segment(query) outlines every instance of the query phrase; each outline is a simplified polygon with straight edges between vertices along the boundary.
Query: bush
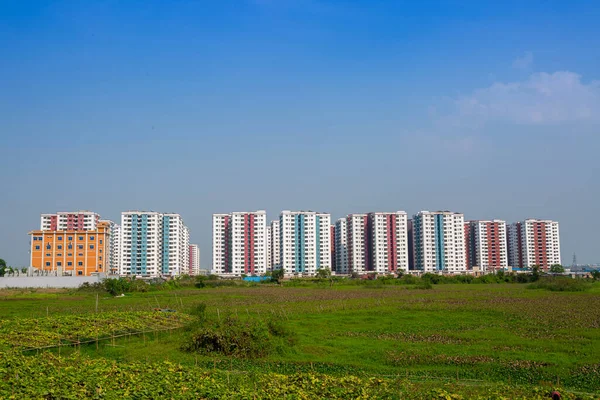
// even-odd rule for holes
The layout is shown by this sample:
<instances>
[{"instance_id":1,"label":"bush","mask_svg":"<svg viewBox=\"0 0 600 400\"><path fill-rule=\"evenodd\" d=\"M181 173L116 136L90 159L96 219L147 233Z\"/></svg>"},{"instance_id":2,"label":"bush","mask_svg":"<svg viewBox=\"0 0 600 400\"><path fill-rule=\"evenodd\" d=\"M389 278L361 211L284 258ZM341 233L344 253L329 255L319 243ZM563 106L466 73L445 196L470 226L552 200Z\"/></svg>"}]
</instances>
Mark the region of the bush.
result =
<instances>
[{"instance_id":1,"label":"bush","mask_svg":"<svg viewBox=\"0 0 600 400\"><path fill-rule=\"evenodd\" d=\"M126 279L122 278L108 278L103 281L104 287L107 292L114 296L122 294L129 291L130 287L130 281Z\"/></svg>"},{"instance_id":2,"label":"bush","mask_svg":"<svg viewBox=\"0 0 600 400\"><path fill-rule=\"evenodd\" d=\"M419 283L420 279L417 277L413 275L406 274L398 278L399 283L403 284L412 285Z\"/></svg>"},{"instance_id":3,"label":"bush","mask_svg":"<svg viewBox=\"0 0 600 400\"><path fill-rule=\"evenodd\" d=\"M415 285L415 289L432 289L433 287L429 280L422 280Z\"/></svg>"},{"instance_id":4,"label":"bush","mask_svg":"<svg viewBox=\"0 0 600 400\"><path fill-rule=\"evenodd\" d=\"M240 358L257 358L264 357L278 350L282 350L286 347L294 344L293 336L285 327L278 322L274 321L251 320L243 321L236 317L230 315L210 326L201 327L189 337L182 346L183 351L196 352L209 355L213 353Z\"/></svg>"},{"instance_id":5,"label":"bush","mask_svg":"<svg viewBox=\"0 0 600 400\"><path fill-rule=\"evenodd\" d=\"M527 286L527 288L532 289L543 289L551 291L566 291L571 292L584 291L589 289L591 285L579 279L575 279L567 277L544 277L533 283Z\"/></svg>"}]
</instances>

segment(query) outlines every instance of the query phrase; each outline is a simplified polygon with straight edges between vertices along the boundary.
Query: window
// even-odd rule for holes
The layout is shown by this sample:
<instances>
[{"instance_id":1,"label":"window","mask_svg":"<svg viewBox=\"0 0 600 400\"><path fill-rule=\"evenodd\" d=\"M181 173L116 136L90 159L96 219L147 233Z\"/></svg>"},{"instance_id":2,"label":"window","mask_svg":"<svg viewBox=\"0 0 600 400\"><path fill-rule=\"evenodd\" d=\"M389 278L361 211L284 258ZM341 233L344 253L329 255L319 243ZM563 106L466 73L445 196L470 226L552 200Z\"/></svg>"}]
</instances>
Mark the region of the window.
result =
<instances>
[{"instance_id":1,"label":"window","mask_svg":"<svg viewBox=\"0 0 600 400\"><path fill-rule=\"evenodd\" d=\"M103 241L101 240L103 239L99 239L99 244L102 244Z\"/></svg>"},{"instance_id":2,"label":"window","mask_svg":"<svg viewBox=\"0 0 600 400\"><path fill-rule=\"evenodd\" d=\"M83 266L83 262L81 261L79 261L78 264L78 266Z\"/></svg>"},{"instance_id":3,"label":"window","mask_svg":"<svg viewBox=\"0 0 600 400\"><path fill-rule=\"evenodd\" d=\"M94 245L90 245L90 249L94 249Z\"/></svg>"},{"instance_id":4,"label":"window","mask_svg":"<svg viewBox=\"0 0 600 400\"><path fill-rule=\"evenodd\" d=\"M78 240L81 241L85 240L84 239L84 237L83 236L79 236Z\"/></svg>"},{"instance_id":5,"label":"window","mask_svg":"<svg viewBox=\"0 0 600 400\"><path fill-rule=\"evenodd\" d=\"M58 245L57 249L58 248L60 251L62 249L62 245Z\"/></svg>"},{"instance_id":6,"label":"window","mask_svg":"<svg viewBox=\"0 0 600 400\"><path fill-rule=\"evenodd\" d=\"M78 275L83 275L83 271L78 271Z\"/></svg>"},{"instance_id":7,"label":"window","mask_svg":"<svg viewBox=\"0 0 600 400\"><path fill-rule=\"evenodd\" d=\"M57 239L60 241L62 241L62 236L58 236Z\"/></svg>"},{"instance_id":8,"label":"window","mask_svg":"<svg viewBox=\"0 0 600 400\"><path fill-rule=\"evenodd\" d=\"M78 245L78 246L79 249L83 249L84 246L82 245Z\"/></svg>"},{"instance_id":9,"label":"window","mask_svg":"<svg viewBox=\"0 0 600 400\"><path fill-rule=\"evenodd\" d=\"M70 251L73 247L74 246L70 243L68 246L68 248Z\"/></svg>"},{"instance_id":10,"label":"window","mask_svg":"<svg viewBox=\"0 0 600 400\"><path fill-rule=\"evenodd\" d=\"M61 266L61 262L57 262L57 266Z\"/></svg>"},{"instance_id":11,"label":"window","mask_svg":"<svg viewBox=\"0 0 600 400\"><path fill-rule=\"evenodd\" d=\"M68 266L72 266L72 262L68 262L67 264Z\"/></svg>"},{"instance_id":12,"label":"window","mask_svg":"<svg viewBox=\"0 0 600 400\"><path fill-rule=\"evenodd\" d=\"M94 240L95 237L93 236L89 236L89 240Z\"/></svg>"},{"instance_id":13,"label":"window","mask_svg":"<svg viewBox=\"0 0 600 400\"><path fill-rule=\"evenodd\" d=\"M49 267L51 263L50 262L46 262L46 266Z\"/></svg>"},{"instance_id":14,"label":"window","mask_svg":"<svg viewBox=\"0 0 600 400\"><path fill-rule=\"evenodd\" d=\"M72 241L73 239L72 235L71 237L70 235L68 238L69 241Z\"/></svg>"},{"instance_id":15,"label":"window","mask_svg":"<svg viewBox=\"0 0 600 400\"><path fill-rule=\"evenodd\" d=\"M46 246L47 250L50 250L51 249L51 245L49 244Z\"/></svg>"},{"instance_id":16,"label":"window","mask_svg":"<svg viewBox=\"0 0 600 400\"><path fill-rule=\"evenodd\" d=\"M35 246L36 251L37 250L40 250L40 246Z\"/></svg>"}]
</instances>

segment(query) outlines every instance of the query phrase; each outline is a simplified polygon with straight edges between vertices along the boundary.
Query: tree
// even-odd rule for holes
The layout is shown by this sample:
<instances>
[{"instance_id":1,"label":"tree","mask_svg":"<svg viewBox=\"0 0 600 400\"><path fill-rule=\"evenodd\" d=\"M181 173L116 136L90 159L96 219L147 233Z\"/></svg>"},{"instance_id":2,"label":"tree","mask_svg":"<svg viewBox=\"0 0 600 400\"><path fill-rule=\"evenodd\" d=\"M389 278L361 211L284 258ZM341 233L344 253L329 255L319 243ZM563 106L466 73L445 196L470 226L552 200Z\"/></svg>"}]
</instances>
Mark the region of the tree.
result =
<instances>
[{"instance_id":1,"label":"tree","mask_svg":"<svg viewBox=\"0 0 600 400\"><path fill-rule=\"evenodd\" d=\"M318 270L316 274L316 277L320 279L327 279L331 277L331 272L330 270L325 268L322 268Z\"/></svg>"},{"instance_id":2,"label":"tree","mask_svg":"<svg viewBox=\"0 0 600 400\"><path fill-rule=\"evenodd\" d=\"M531 278L532 282L535 282L539 280L540 275L539 271L540 269L539 265L535 265L532 267L532 271Z\"/></svg>"},{"instance_id":3,"label":"tree","mask_svg":"<svg viewBox=\"0 0 600 400\"><path fill-rule=\"evenodd\" d=\"M550 267L550 272L554 274L561 274L565 272L565 269L559 264L555 264Z\"/></svg>"},{"instance_id":4,"label":"tree","mask_svg":"<svg viewBox=\"0 0 600 400\"><path fill-rule=\"evenodd\" d=\"M4 276L6 272L6 268L7 268L5 260L1 259L0 260L0 277L2 277Z\"/></svg>"},{"instance_id":5,"label":"tree","mask_svg":"<svg viewBox=\"0 0 600 400\"><path fill-rule=\"evenodd\" d=\"M600 280L600 270L593 270L592 272L591 270L591 275L594 280Z\"/></svg>"},{"instance_id":6,"label":"tree","mask_svg":"<svg viewBox=\"0 0 600 400\"><path fill-rule=\"evenodd\" d=\"M281 282L284 276L284 272L283 269L278 269L273 271L271 276L272 280L278 282L276 283L281 284Z\"/></svg>"}]
</instances>

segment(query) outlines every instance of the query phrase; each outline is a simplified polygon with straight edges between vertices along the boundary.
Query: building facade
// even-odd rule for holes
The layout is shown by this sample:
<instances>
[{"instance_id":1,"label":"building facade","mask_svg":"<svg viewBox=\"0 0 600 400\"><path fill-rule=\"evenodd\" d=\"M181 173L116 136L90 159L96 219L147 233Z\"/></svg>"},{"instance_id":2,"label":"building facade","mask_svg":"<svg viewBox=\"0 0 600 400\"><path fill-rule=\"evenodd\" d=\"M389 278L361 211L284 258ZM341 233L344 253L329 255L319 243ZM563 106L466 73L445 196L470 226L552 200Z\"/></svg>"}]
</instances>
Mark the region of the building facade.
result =
<instances>
[{"instance_id":1,"label":"building facade","mask_svg":"<svg viewBox=\"0 0 600 400\"><path fill-rule=\"evenodd\" d=\"M367 241L367 234L368 214L349 214L346 218L346 225L347 231L346 240L348 256L347 254L348 272L351 273L357 273L361 274L367 272L367 260L369 257L369 252L370 248Z\"/></svg>"},{"instance_id":2,"label":"building facade","mask_svg":"<svg viewBox=\"0 0 600 400\"><path fill-rule=\"evenodd\" d=\"M109 262L109 239L110 225L104 221L96 223L96 229L74 230L46 229L29 232L31 245L30 252L30 264L34 269L51 272L61 275L89 276L96 273L107 273Z\"/></svg>"},{"instance_id":3,"label":"building facade","mask_svg":"<svg viewBox=\"0 0 600 400\"><path fill-rule=\"evenodd\" d=\"M373 272L381 274L394 273L401 271L408 271L409 266L408 233L407 216L404 211L392 212L374 212L366 214L351 214L346 217L346 239L348 272L364 273Z\"/></svg>"},{"instance_id":4,"label":"building facade","mask_svg":"<svg viewBox=\"0 0 600 400\"><path fill-rule=\"evenodd\" d=\"M179 214L138 211L128 211L122 213L121 219L120 264L119 275L154 276L168 275L173 276L186 273L189 268L189 231Z\"/></svg>"},{"instance_id":5,"label":"building facade","mask_svg":"<svg viewBox=\"0 0 600 400\"><path fill-rule=\"evenodd\" d=\"M272 270L277 270L281 268L281 264L280 243L280 224L279 220L273 220L270 224L270 231L269 229L271 246L269 255L271 260L270 262Z\"/></svg>"},{"instance_id":6,"label":"building facade","mask_svg":"<svg viewBox=\"0 0 600 400\"><path fill-rule=\"evenodd\" d=\"M341 218L336 221L335 226L335 236L334 240L335 244L335 272L338 274L349 274L348 259L348 252L347 229L347 222L346 218Z\"/></svg>"},{"instance_id":7,"label":"building facade","mask_svg":"<svg viewBox=\"0 0 600 400\"><path fill-rule=\"evenodd\" d=\"M261 210L254 212L235 212L228 214L213 214L213 258L212 273L217 275L225 276L257 275L266 273L268 255L267 246L266 212Z\"/></svg>"},{"instance_id":8,"label":"building facade","mask_svg":"<svg viewBox=\"0 0 600 400\"><path fill-rule=\"evenodd\" d=\"M476 266L483 272L501 269L508 267L507 241L506 232L506 222L501 220L495 220L491 221L470 221L465 224L465 241L466 245L465 252L467 269Z\"/></svg>"},{"instance_id":9,"label":"building facade","mask_svg":"<svg viewBox=\"0 0 600 400\"><path fill-rule=\"evenodd\" d=\"M97 229L98 223L100 220L100 215L91 211L79 211L75 212L59 212L55 214L41 214L41 222L40 230L45 231L54 231L63 230L76 231L93 230Z\"/></svg>"},{"instance_id":10,"label":"building facade","mask_svg":"<svg viewBox=\"0 0 600 400\"><path fill-rule=\"evenodd\" d=\"M314 275L320 269L331 269L330 224L330 214L307 211L282 211L280 215L280 261L286 275Z\"/></svg>"},{"instance_id":11,"label":"building facade","mask_svg":"<svg viewBox=\"0 0 600 400\"><path fill-rule=\"evenodd\" d=\"M463 273L466 269L465 236L464 214L446 211L431 212L427 211L422 211L413 216L413 241L415 270L427 272Z\"/></svg>"},{"instance_id":12,"label":"building facade","mask_svg":"<svg viewBox=\"0 0 600 400\"><path fill-rule=\"evenodd\" d=\"M189 261L189 268L187 273L190 275L200 275L200 250L198 244L189 244L189 253L188 257Z\"/></svg>"},{"instance_id":13,"label":"building facade","mask_svg":"<svg viewBox=\"0 0 600 400\"><path fill-rule=\"evenodd\" d=\"M508 253L509 263L512 267L525 268L531 268L536 265L547 271L550 266L561 263L559 222L550 220L526 219L525 221L517 222L510 225L507 230L508 241Z\"/></svg>"},{"instance_id":14,"label":"building facade","mask_svg":"<svg viewBox=\"0 0 600 400\"><path fill-rule=\"evenodd\" d=\"M108 243L109 241L108 252L108 272L111 274L118 274L120 269L120 225L112 221L108 220L100 220L100 222L106 222L109 226L109 236Z\"/></svg>"}]
</instances>

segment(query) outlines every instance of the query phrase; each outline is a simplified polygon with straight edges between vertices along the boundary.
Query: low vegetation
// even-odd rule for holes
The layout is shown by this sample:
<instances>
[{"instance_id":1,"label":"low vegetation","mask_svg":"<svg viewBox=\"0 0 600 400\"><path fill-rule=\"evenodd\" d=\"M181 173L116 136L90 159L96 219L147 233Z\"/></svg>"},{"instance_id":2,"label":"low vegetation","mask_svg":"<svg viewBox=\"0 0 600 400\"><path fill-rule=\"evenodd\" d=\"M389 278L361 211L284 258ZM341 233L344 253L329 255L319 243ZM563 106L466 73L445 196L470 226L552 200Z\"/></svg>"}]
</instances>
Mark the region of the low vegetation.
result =
<instances>
[{"instance_id":1,"label":"low vegetation","mask_svg":"<svg viewBox=\"0 0 600 400\"><path fill-rule=\"evenodd\" d=\"M539 280L535 282L528 285L528 288L533 289L543 289L551 291L562 291L573 292L584 291L588 290L592 288L592 284L581 279L574 279L567 277L544 277Z\"/></svg>"},{"instance_id":2,"label":"low vegetation","mask_svg":"<svg viewBox=\"0 0 600 400\"><path fill-rule=\"evenodd\" d=\"M177 287L158 289L153 282L149 291L132 291L113 297L93 287L75 291L5 290L0 294L0 352L0 398L262 398L463 398L547 398L553 390L559 390L564 398L598 398L600 381L600 282L580 281L588 286L586 291L530 290L528 284L505 284L514 278L496 274L503 283L485 283L477 278L456 284L435 276L419 278L408 276L367 280L327 278L310 280L297 279L268 284L235 282L233 286L196 288L196 279ZM114 332L131 332L149 326L183 327L155 334L115 337ZM15 350L61 341L62 346L45 352L29 351L16 355ZM540 277L539 286L550 280L559 285L563 277ZM90 344L72 345L86 337L93 338Z\"/></svg>"}]
</instances>

